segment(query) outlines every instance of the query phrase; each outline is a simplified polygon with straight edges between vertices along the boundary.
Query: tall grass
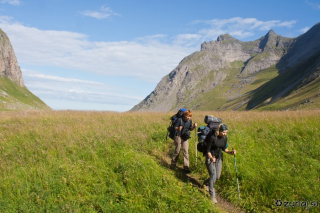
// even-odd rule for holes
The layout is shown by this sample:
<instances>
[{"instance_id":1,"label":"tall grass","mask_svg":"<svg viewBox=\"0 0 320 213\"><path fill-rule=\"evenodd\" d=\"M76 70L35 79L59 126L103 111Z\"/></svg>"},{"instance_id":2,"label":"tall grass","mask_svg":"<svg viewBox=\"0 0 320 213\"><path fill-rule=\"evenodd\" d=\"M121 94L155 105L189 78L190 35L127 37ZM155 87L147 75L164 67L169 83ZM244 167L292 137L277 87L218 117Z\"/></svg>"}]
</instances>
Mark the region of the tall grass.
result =
<instances>
[{"instance_id":1,"label":"tall grass","mask_svg":"<svg viewBox=\"0 0 320 213\"><path fill-rule=\"evenodd\" d=\"M0 212L179 212L212 212L211 200L189 182L178 177L176 171L169 169L167 165L158 160L171 153L172 140L165 141L166 129L171 113L133 113L50 111L46 112L0 112ZM216 185L222 196L242 207L246 212L305 212L305 207L277 207L274 202L279 199L283 201L320 201L320 160L320 134L318 130L320 125L320 111L298 111L296 112L193 112L193 121L203 125L203 119L206 114L212 114L221 118L229 127L228 139L229 147L237 150L238 175L240 183L241 200L239 203L233 156L225 154L221 178ZM198 152L197 165L195 157L194 131L190 140L190 158L192 175L202 181L208 177L203 158ZM308 210L313 213L319 211L320 207L313 207ZM182 156L179 161L182 166L183 161Z\"/></svg>"},{"instance_id":2,"label":"tall grass","mask_svg":"<svg viewBox=\"0 0 320 213\"><path fill-rule=\"evenodd\" d=\"M224 154L223 168L221 178L217 183L217 187L223 196L240 205L247 211L252 212L304 212L307 208L302 207L284 207L284 202L281 207L276 206L275 202L279 200L291 202L291 206L296 202L300 201L300 206L304 202L309 202L309 212L316 212L320 211L320 207L312 208L311 203L313 201L320 202L320 134L319 130L320 124L320 110L315 111L277 112L216 112L215 115L221 117L226 124L227 122L229 129L228 140L229 148L234 147L237 151L236 159L240 184L241 202L238 201L238 196L234 163L233 156ZM202 174L202 179L207 178L205 166L199 166L191 168ZM197 113L196 120L200 120L205 115L213 112Z\"/></svg>"},{"instance_id":3,"label":"tall grass","mask_svg":"<svg viewBox=\"0 0 320 213\"><path fill-rule=\"evenodd\" d=\"M156 151L162 152L161 145L165 141L159 141L156 137L159 131L163 132L164 117L156 114L130 114L87 112L76 112L67 111L59 112L1 113L0 134L0 154L1 158L0 171L0 212L178 212L212 212L211 201L208 199L189 183L176 179L173 171L162 165L149 153Z\"/></svg>"}]
</instances>

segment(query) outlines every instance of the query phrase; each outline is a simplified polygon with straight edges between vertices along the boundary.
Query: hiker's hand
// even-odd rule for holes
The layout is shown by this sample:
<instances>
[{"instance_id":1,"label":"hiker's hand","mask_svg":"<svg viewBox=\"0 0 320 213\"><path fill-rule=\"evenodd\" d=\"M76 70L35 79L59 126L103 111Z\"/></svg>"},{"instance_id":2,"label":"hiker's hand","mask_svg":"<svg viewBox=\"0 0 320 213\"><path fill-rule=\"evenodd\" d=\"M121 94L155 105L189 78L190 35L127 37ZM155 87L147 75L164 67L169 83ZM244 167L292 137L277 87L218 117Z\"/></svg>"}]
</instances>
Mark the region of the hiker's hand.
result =
<instances>
[{"instance_id":1,"label":"hiker's hand","mask_svg":"<svg viewBox=\"0 0 320 213\"><path fill-rule=\"evenodd\" d=\"M215 163L216 162L216 158L214 157L210 157L210 160Z\"/></svg>"},{"instance_id":2,"label":"hiker's hand","mask_svg":"<svg viewBox=\"0 0 320 213\"><path fill-rule=\"evenodd\" d=\"M232 150L231 153L233 155L237 154L236 153L236 150Z\"/></svg>"},{"instance_id":3,"label":"hiker's hand","mask_svg":"<svg viewBox=\"0 0 320 213\"><path fill-rule=\"evenodd\" d=\"M197 123L195 121L194 126L195 129L197 127Z\"/></svg>"}]
</instances>

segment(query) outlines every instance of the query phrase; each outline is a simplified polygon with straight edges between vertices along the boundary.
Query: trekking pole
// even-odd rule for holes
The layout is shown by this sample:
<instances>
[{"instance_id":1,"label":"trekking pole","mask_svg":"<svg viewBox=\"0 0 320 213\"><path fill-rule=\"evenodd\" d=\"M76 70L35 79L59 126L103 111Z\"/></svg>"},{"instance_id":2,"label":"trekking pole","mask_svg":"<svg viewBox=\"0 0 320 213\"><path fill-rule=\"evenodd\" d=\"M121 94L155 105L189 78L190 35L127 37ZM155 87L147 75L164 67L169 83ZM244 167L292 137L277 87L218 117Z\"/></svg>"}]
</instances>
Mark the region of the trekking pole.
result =
<instances>
[{"instance_id":1,"label":"trekking pole","mask_svg":"<svg viewBox=\"0 0 320 213\"><path fill-rule=\"evenodd\" d=\"M235 153L234 155L235 168L236 174L237 184L239 196L239 203L240 201L240 194L239 185L237 173L236 159ZM234 151L234 148L232 148L232 151Z\"/></svg>"},{"instance_id":2,"label":"trekking pole","mask_svg":"<svg viewBox=\"0 0 320 213\"><path fill-rule=\"evenodd\" d=\"M196 167L197 165L197 149L196 136L196 127L195 129L195 144L196 158Z\"/></svg>"}]
</instances>

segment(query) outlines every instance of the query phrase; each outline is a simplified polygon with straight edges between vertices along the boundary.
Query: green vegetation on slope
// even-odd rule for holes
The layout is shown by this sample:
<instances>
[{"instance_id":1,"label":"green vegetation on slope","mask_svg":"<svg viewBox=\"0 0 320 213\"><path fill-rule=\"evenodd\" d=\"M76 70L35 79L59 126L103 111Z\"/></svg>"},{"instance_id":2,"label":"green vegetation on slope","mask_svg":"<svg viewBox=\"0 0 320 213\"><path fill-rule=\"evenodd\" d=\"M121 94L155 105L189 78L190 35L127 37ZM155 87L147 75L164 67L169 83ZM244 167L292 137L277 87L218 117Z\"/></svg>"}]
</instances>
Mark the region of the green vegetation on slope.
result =
<instances>
[{"instance_id":1,"label":"green vegetation on slope","mask_svg":"<svg viewBox=\"0 0 320 213\"><path fill-rule=\"evenodd\" d=\"M0 76L0 110L15 110L36 109L50 109L45 103L36 96L29 91L26 87L21 87L3 75L1 78Z\"/></svg>"},{"instance_id":2,"label":"green vegetation on slope","mask_svg":"<svg viewBox=\"0 0 320 213\"><path fill-rule=\"evenodd\" d=\"M311 57L288 70L284 73L271 80L261 87L254 91L254 96L250 104L254 106L254 103L263 103L256 106L259 110L271 110L276 109L280 110L287 109L310 109L319 108L320 104L320 99L318 98L320 93L320 81L319 76L320 70L320 66L318 65L320 61L320 51ZM265 99L272 98L282 92L283 93L279 98L269 105L265 105L269 102L265 102Z\"/></svg>"},{"instance_id":3,"label":"green vegetation on slope","mask_svg":"<svg viewBox=\"0 0 320 213\"><path fill-rule=\"evenodd\" d=\"M199 94L190 105L190 108L196 107L197 110L224 110L245 109L247 106L247 100L251 98L253 91L277 76L278 76L278 69L274 66L269 67L269 68L254 74L248 75L243 75L238 73L244 65L244 63L240 61L235 61L231 63L230 67L223 68L218 71L211 71L207 77L203 78L201 82L198 83L196 88L201 91L201 87L204 87L208 78L210 82L214 82L214 73L221 72L226 75L226 78L211 90L207 92Z\"/></svg>"}]
</instances>

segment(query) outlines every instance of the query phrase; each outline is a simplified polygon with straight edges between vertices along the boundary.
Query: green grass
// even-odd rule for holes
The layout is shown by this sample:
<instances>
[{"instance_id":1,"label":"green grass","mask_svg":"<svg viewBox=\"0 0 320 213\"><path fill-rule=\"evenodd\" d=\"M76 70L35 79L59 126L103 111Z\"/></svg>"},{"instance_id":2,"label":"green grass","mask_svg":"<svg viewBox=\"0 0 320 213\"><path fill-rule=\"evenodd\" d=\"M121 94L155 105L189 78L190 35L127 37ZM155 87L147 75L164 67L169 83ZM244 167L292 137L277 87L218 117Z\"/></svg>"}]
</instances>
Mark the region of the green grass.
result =
<instances>
[{"instance_id":1,"label":"green grass","mask_svg":"<svg viewBox=\"0 0 320 213\"><path fill-rule=\"evenodd\" d=\"M212 212L212 205L210 199L187 181L183 181L175 177L175 172L159 162L153 153L162 152L166 146L165 141L164 120L167 116L161 116L158 120L154 120L154 114L132 114L76 112L65 111L67 112L37 112L26 114L2 113L0 150L1 160L0 212L178 212Z\"/></svg>"},{"instance_id":2,"label":"green grass","mask_svg":"<svg viewBox=\"0 0 320 213\"><path fill-rule=\"evenodd\" d=\"M295 85L280 96L282 97L286 97L291 95L302 87L306 87L299 91L309 90L305 88L314 87L314 83L309 85L304 83L311 75L319 70L319 68L315 66L319 63L319 58L320 52L317 52L311 57L292 67L285 72L280 74L256 89L252 91L252 100L248 104L248 108L246 109L257 108L270 110L273 109L278 109L288 108L293 106L291 105L297 105L301 101L305 101L305 93L300 91L298 95L300 100L296 100L295 104L290 103L285 107L283 103L281 108L279 108L277 102L280 100L274 100L270 106L265 107L267 99L274 97L280 93L284 91L289 87ZM303 73L302 70L306 70ZM280 99L280 97L277 98Z\"/></svg>"},{"instance_id":3,"label":"green grass","mask_svg":"<svg viewBox=\"0 0 320 213\"><path fill-rule=\"evenodd\" d=\"M229 155L224 156L224 163L221 179L217 184L218 189L222 195L233 202L241 205L248 212L305 212L303 207L289 208L275 206L275 201L279 199L283 201L310 201L319 201L320 195L320 134L319 130L320 122L320 113L318 109L317 111L277 112L208 112L207 114L213 114L222 118L224 122L228 124L229 128L229 148L234 147L238 152L236 156L242 201L239 203L233 157ZM196 169L202 176L203 181L207 176L205 166L201 162ZM316 208L311 208L309 212L318 212L320 207ZM203 161L204 157L197 160ZM200 119L205 113L201 113Z\"/></svg>"},{"instance_id":4,"label":"green grass","mask_svg":"<svg viewBox=\"0 0 320 213\"><path fill-rule=\"evenodd\" d=\"M11 81L11 80L4 76L0 77L0 108L1 108L5 110L11 110L32 109L50 109L45 103L36 96L29 91L26 87L22 87Z\"/></svg>"},{"instance_id":5,"label":"green grass","mask_svg":"<svg viewBox=\"0 0 320 213\"><path fill-rule=\"evenodd\" d=\"M169 169L168 164L162 160L172 152L172 140L165 141L166 129L171 113L123 113L101 112L45 111L41 112L1 112L0 133L0 154L1 158L0 171L0 212L213 212L209 196L195 186L177 170ZM240 183L241 201L239 203L233 157L225 154L221 179L217 183L217 189L223 197L240 206L247 212L304 212L303 207L289 208L275 206L275 201L279 199L286 201L319 201L320 193L320 142L320 111L275 112L194 112L192 120L202 126L205 114L212 114L221 118L229 127L228 143L230 148L234 147L237 151L238 176ZM200 183L208 177L203 157L198 153L196 166L194 132L189 144L190 166L193 177L199 179ZM309 212L317 212L319 208L310 208ZM179 166L183 165L182 155L178 161ZM219 205L217 209L224 209Z\"/></svg>"}]
</instances>

